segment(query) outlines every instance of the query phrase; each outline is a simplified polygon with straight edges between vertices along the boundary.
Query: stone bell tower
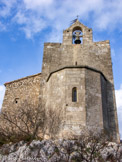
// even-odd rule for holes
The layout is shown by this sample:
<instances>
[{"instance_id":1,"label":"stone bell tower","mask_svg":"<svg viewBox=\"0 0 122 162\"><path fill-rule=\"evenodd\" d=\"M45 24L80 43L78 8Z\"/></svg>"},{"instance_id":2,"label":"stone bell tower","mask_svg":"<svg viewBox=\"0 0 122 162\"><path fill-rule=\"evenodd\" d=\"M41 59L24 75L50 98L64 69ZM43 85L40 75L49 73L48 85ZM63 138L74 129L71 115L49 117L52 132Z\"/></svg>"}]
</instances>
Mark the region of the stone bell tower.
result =
<instances>
[{"instance_id":1,"label":"stone bell tower","mask_svg":"<svg viewBox=\"0 0 122 162\"><path fill-rule=\"evenodd\" d=\"M103 129L107 131L115 140L119 140L118 122L116 109L115 96L112 68L111 58L110 51L110 44L108 40L99 42L93 42L92 35L92 29L87 27L81 24L78 20L68 28L63 31L63 43L44 43L44 52L42 74L43 81L42 88L42 100L45 104L46 109L52 109L56 111L61 110L62 117L59 134L66 134L70 132L78 136L81 132L83 127L94 127Z\"/></svg>"}]
</instances>

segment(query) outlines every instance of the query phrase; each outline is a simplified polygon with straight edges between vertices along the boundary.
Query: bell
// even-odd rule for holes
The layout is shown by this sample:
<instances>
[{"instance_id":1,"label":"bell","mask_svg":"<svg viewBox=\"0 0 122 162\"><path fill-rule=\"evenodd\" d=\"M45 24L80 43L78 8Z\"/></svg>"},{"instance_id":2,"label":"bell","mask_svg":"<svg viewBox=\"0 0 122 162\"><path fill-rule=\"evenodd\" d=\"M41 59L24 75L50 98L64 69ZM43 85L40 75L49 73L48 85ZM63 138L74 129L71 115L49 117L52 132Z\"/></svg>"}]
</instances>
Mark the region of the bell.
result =
<instances>
[{"instance_id":1,"label":"bell","mask_svg":"<svg viewBox=\"0 0 122 162\"><path fill-rule=\"evenodd\" d=\"M81 44L81 40L80 39L76 39L78 40L75 40L75 44Z\"/></svg>"},{"instance_id":2,"label":"bell","mask_svg":"<svg viewBox=\"0 0 122 162\"><path fill-rule=\"evenodd\" d=\"M78 31L76 32L75 33L75 39L74 43L77 44L81 44L80 36L81 37L83 36L79 35L82 33Z\"/></svg>"}]
</instances>

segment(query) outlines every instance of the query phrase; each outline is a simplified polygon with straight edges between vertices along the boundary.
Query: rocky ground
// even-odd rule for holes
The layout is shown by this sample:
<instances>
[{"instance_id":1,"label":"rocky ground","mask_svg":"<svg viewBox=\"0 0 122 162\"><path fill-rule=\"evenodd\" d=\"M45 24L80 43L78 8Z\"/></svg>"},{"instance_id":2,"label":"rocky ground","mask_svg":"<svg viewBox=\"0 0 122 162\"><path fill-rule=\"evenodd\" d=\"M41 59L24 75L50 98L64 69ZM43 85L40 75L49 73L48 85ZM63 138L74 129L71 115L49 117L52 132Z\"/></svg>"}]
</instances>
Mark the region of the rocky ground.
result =
<instances>
[{"instance_id":1,"label":"rocky ground","mask_svg":"<svg viewBox=\"0 0 122 162\"><path fill-rule=\"evenodd\" d=\"M3 145L0 149L0 162L81 162L98 162L105 162L109 161L114 162L122 162L122 145L120 144L112 143L108 143L106 147L100 149L100 153L99 155L99 151L95 151L92 155L91 149L90 151L89 145L91 144L86 145L89 146L85 149L81 142L76 140L59 140L55 141L51 140L44 140L40 141L38 140L34 140L31 142L26 142L22 141L18 143L13 144L9 144ZM98 147L98 145L95 146Z\"/></svg>"}]
</instances>

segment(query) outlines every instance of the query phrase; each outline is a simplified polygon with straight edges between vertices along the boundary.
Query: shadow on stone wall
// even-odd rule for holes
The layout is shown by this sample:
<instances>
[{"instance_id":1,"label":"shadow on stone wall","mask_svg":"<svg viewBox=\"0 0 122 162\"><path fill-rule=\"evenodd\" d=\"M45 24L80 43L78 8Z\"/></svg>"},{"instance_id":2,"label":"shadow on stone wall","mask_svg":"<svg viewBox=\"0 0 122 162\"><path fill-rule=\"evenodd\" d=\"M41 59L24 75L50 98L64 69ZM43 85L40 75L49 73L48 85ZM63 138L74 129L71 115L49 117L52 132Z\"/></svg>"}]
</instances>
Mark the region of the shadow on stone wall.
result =
<instances>
[{"instance_id":1,"label":"shadow on stone wall","mask_svg":"<svg viewBox=\"0 0 122 162\"><path fill-rule=\"evenodd\" d=\"M117 115L116 106L114 87L112 83L108 81L107 82L107 106L108 120L108 124L110 137L112 136L114 141L120 141L119 134L118 126L118 122Z\"/></svg>"}]
</instances>

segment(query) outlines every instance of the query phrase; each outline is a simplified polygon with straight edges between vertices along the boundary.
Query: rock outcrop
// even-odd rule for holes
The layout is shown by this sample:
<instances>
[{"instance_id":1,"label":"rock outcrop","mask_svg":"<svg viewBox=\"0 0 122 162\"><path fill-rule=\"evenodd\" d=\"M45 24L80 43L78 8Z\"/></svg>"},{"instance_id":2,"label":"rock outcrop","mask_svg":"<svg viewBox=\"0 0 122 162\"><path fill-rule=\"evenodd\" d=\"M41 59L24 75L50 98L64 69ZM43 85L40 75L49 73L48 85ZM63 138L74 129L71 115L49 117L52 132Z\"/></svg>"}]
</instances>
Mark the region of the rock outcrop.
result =
<instances>
[{"instance_id":1,"label":"rock outcrop","mask_svg":"<svg viewBox=\"0 0 122 162\"><path fill-rule=\"evenodd\" d=\"M122 145L120 144L112 143L108 143L107 146L102 149L102 146L101 148L98 152L94 152L94 157L93 155L91 160L90 144L88 142L86 150L82 142L77 140L59 140L55 141L51 140L44 140L40 141L38 140L34 140L31 142L26 142L22 141L18 143L13 144L9 144L3 145L0 149L0 162L81 162L85 162L88 160L92 162L101 162L99 161L105 162L110 161L110 159L111 159L116 162L121 162L122 160ZM98 147L98 146L99 145L95 146ZM99 153L100 150L100 155Z\"/></svg>"}]
</instances>

